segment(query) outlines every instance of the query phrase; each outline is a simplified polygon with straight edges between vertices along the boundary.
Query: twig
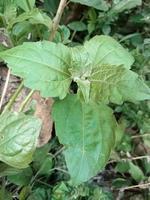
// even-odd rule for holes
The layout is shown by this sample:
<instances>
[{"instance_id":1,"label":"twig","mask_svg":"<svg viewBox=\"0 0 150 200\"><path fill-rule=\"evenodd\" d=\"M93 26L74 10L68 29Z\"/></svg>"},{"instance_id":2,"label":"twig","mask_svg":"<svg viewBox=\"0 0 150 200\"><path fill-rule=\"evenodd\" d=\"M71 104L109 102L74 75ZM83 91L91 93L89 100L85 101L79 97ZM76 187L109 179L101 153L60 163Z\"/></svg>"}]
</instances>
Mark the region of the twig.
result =
<instances>
[{"instance_id":1,"label":"twig","mask_svg":"<svg viewBox=\"0 0 150 200\"><path fill-rule=\"evenodd\" d=\"M107 163L109 164L121 161L130 161L144 159L148 159L149 161L150 157L150 156L136 156L138 157L125 158L117 160L111 160Z\"/></svg>"},{"instance_id":2,"label":"twig","mask_svg":"<svg viewBox=\"0 0 150 200\"><path fill-rule=\"evenodd\" d=\"M60 21L65 7L67 2L67 0L61 0L55 17L53 20L53 23L52 32L49 39L51 41L54 39L56 32L59 26Z\"/></svg>"},{"instance_id":3,"label":"twig","mask_svg":"<svg viewBox=\"0 0 150 200\"><path fill-rule=\"evenodd\" d=\"M22 112L28 103L30 99L34 92L34 90L31 90L27 97L25 99L22 103L20 107L19 112Z\"/></svg>"},{"instance_id":4,"label":"twig","mask_svg":"<svg viewBox=\"0 0 150 200\"><path fill-rule=\"evenodd\" d=\"M0 110L1 110L3 103L7 90L9 82L10 76L10 68L7 73L6 81L4 86L1 98L0 103Z\"/></svg>"},{"instance_id":5,"label":"twig","mask_svg":"<svg viewBox=\"0 0 150 200\"><path fill-rule=\"evenodd\" d=\"M150 184L150 183L143 183L145 184L140 184L126 187L122 188L121 187L121 191L128 190L136 188L145 189L149 188Z\"/></svg>"},{"instance_id":6,"label":"twig","mask_svg":"<svg viewBox=\"0 0 150 200\"><path fill-rule=\"evenodd\" d=\"M135 135L131 137L132 139L137 138L145 137L150 136L150 133L146 133L142 135Z\"/></svg>"},{"instance_id":7,"label":"twig","mask_svg":"<svg viewBox=\"0 0 150 200\"><path fill-rule=\"evenodd\" d=\"M12 96L9 101L5 107L3 111L3 113L11 109L12 106L16 99L20 93L24 85L23 82L23 80L15 92Z\"/></svg>"}]
</instances>

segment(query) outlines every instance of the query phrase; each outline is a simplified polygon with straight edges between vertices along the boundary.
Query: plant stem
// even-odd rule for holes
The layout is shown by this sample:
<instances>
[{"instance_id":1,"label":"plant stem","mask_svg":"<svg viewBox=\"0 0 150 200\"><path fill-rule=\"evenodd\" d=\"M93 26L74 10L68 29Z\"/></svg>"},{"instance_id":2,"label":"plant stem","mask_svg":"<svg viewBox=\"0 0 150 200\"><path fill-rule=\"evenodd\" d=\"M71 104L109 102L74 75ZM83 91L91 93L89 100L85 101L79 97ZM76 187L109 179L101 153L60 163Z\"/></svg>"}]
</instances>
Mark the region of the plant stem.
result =
<instances>
[{"instance_id":1,"label":"plant stem","mask_svg":"<svg viewBox=\"0 0 150 200\"><path fill-rule=\"evenodd\" d=\"M132 139L136 138L140 138L150 136L150 133L144 133L146 134L141 135L143 134L139 135L137 135L131 136Z\"/></svg>"},{"instance_id":2,"label":"plant stem","mask_svg":"<svg viewBox=\"0 0 150 200\"><path fill-rule=\"evenodd\" d=\"M145 189L150 187L150 183L142 183L144 184L132 185L134 186L125 187L121 189L122 191L127 190L133 189L136 188Z\"/></svg>"},{"instance_id":3,"label":"plant stem","mask_svg":"<svg viewBox=\"0 0 150 200\"><path fill-rule=\"evenodd\" d=\"M51 41L54 39L56 32L59 26L60 21L65 7L67 2L67 0L60 0L60 2L55 18L53 19L53 23L52 32L49 39Z\"/></svg>"},{"instance_id":4,"label":"plant stem","mask_svg":"<svg viewBox=\"0 0 150 200\"><path fill-rule=\"evenodd\" d=\"M113 163L121 161L125 161L126 162L127 161L131 161L143 159L148 159L149 161L150 157L149 155L144 155L146 156L140 156L128 158L124 158L117 160L110 160L107 164Z\"/></svg>"},{"instance_id":5,"label":"plant stem","mask_svg":"<svg viewBox=\"0 0 150 200\"><path fill-rule=\"evenodd\" d=\"M6 112L6 111L10 110L13 104L20 93L24 85L23 82L23 80L15 92L12 96L7 104L4 109L2 113Z\"/></svg>"},{"instance_id":6,"label":"plant stem","mask_svg":"<svg viewBox=\"0 0 150 200\"><path fill-rule=\"evenodd\" d=\"M31 90L27 97L25 99L22 103L20 107L19 112L22 112L27 104L28 104L29 101L34 92L34 90Z\"/></svg>"},{"instance_id":7,"label":"plant stem","mask_svg":"<svg viewBox=\"0 0 150 200\"><path fill-rule=\"evenodd\" d=\"M6 81L4 86L1 98L0 103L0 110L1 110L5 96L7 91L10 77L10 68L7 73Z\"/></svg>"}]
</instances>

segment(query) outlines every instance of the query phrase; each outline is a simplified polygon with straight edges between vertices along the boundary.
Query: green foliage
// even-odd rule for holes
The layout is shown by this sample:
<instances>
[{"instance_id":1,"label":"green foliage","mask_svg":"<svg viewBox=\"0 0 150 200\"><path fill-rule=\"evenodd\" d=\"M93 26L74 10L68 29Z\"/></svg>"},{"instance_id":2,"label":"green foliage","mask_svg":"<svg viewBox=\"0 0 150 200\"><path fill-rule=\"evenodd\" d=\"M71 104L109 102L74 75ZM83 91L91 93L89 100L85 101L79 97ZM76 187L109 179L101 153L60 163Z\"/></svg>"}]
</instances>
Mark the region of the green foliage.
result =
<instances>
[{"instance_id":1,"label":"green foliage","mask_svg":"<svg viewBox=\"0 0 150 200\"><path fill-rule=\"evenodd\" d=\"M70 1L74 2L86 5L92 7L93 7L100 10L105 11L107 11L109 7L109 4L104 0L92 0L94 1L86 0L72 0Z\"/></svg>"},{"instance_id":2,"label":"green foliage","mask_svg":"<svg viewBox=\"0 0 150 200\"><path fill-rule=\"evenodd\" d=\"M138 76L138 75L130 70L130 68L134 61L133 57L116 41L112 38L107 36L96 36L82 46L77 48L69 48L62 44L56 44L48 41L32 43L27 43L3 52L0 55L7 63L13 74L24 78L24 84L28 87L35 90L40 90L42 97L58 97L61 99L66 98L62 101L58 101L55 105L53 114L56 125L56 132L61 143L66 146L65 156L66 161L73 183L78 184L88 180L104 167L109 157L111 151L115 143L115 130L117 134L117 125L112 115L112 111L103 103L108 104L109 102L121 104L125 101L129 101L133 102L150 98L150 91L148 87ZM66 97L69 92L70 85L72 80L76 81L79 87L78 92L80 100L75 96L70 96ZM44 174L47 168L51 168L51 160L47 159L41 167ZM96 51L92 50L96 47ZM77 167L75 163L79 163ZM93 166L93 159L95 160ZM78 144L76 141L80 141Z\"/></svg>"},{"instance_id":3,"label":"green foliage","mask_svg":"<svg viewBox=\"0 0 150 200\"><path fill-rule=\"evenodd\" d=\"M65 46L61 44L57 44L46 41L42 42L30 43L25 43L22 45L11 49L4 53L2 56L8 63L14 74L24 78L24 84L28 87L32 89L41 91L42 96L47 97L51 96L55 97L59 96L62 99L67 95L71 81L70 73L69 73L68 69L70 65L70 53L69 49Z\"/></svg>"},{"instance_id":4,"label":"green foliage","mask_svg":"<svg viewBox=\"0 0 150 200\"><path fill-rule=\"evenodd\" d=\"M28 165L32 160L32 156L37 144L37 139L39 135L41 125L40 120L32 116L26 116L22 113L5 113L0 116L0 125L1 123L0 132L0 160L14 167L19 168L24 168L28 166Z\"/></svg>"},{"instance_id":5,"label":"green foliage","mask_svg":"<svg viewBox=\"0 0 150 200\"><path fill-rule=\"evenodd\" d=\"M0 174L2 186L0 190L0 200L7 199L32 200L36 199L69 200L96 200L105 199L110 200L118 198L129 199L134 191L126 188L135 184L139 184L135 191L140 194L140 199L150 199L144 187L140 191L140 184L148 183L150 174L149 155L150 140L149 131L149 110L150 106L149 101L142 101L150 99L149 78L150 55L149 26L149 18L150 8L147 0L114 0L110 1L100 0L76 0L68 1L59 26L52 42L42 40L49 40L54 27L52 18L55 16L60 0L46 0L42 1L28 0L0 0L0 56L8 66L13 74L23 79L25 86L33 90L38 90L43 97L52 97L55 101L52 114L55 124L52 141L43 147L35 149L41 126L41 122L35 117L31 116L35 108L27 108L26 114L9 112L0 115ZM112 197L110 189L114 189L116 197ZM97 185L106 186L106 190ZM0 81L4 79L0 75ZM104 168L108 161L108 167ZM11 85L11 78L8 83ZM55 138L55 133L59 141ZM134 200L137 197L133 195Z\"/></svg>"},{"instance_id":6,"label":"green foliage","mask_svg":"<svg viewBox=\"0 0 150 200\"><path fill-rule=\"evenodd\" d=\"M111 110L106 106L101 103L97 104L93 102L87 104L83 102L81 103L76 96L69 96L62 101L56 102L53 109L53 115L56 127L57 135L61 143L65 145L66 149L64 153L68 168L72 178L72 182L75 184L78 184L88 180L91 177L95 175L98 171L104 167L109 157L111 150L114 145L115 139L115 135L116 123ZM103 142L107 140L107 144Z\"/></svg>"}]
</instances>

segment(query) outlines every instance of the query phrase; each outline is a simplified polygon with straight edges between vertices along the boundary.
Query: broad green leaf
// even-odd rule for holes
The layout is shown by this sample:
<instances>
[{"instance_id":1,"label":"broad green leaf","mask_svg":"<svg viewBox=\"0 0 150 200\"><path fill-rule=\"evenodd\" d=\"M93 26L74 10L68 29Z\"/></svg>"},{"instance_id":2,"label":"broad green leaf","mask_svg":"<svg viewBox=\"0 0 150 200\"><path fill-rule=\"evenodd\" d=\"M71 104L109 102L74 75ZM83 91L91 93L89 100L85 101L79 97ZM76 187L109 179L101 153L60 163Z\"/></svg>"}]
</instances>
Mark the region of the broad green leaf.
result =
<instances>
[{"instance_id":1,"label":"broad green leaf","mask_svg":"<svg viewBox=\"0 0 150 200\"><path fill-rule=\"evenodd\" d=\"M112 38L108 36L97 36L85 43L83 47L82 46L71 49L72 53L72 68L70 71L74 80L79 85L78 93L87 103L91 98L95 101L101 101L105 103L113 102L114 103L121 104L125 101L129 101L134 102L141 100L150 99L150 90L143 80L139 78L137 74L129 70L134 61L133 57L116 41Z\"/></svg>"},{"instance_id":2,"label":"broad green leaf","mask_svg":"<svg viewBox=\"0 0 150 200\"><path fill-rule=\"evenodd\" d=\"M79 184L82 182L86 181L96 174L100 170L104 167L110 155L111 149L113 148L115 141L115 130L117 125L112 113L112 110L102 103L98 104L91 102L87 104L83 102L80 102L76 95L68 95L65 99L61 101L57 101L54 105L53 112L53 117L55 122L56 132L60 142L67 148L64 152L66 161L72 180L73 184Z\"/></svg>"},{"instance_id":3,"label":"broad green leaf","mask_svg":"<svg viewBox=\"0 0 150 200\"><path fill-rule=\"evenodd\" d=\"M116 66L111 66L103 65L96 69L96 68L92 71L91 76L86 81L90 80L89 81L91 84L90 91L90 95L92 99L106 102L107 103L111 102L114 103L121 104L125 101L129 101L134 102L147 99L150 99L150 90L143 80L140 79L137 74L129 70L128 70L121 66L115 67Z\"/></svg>"},{"instance_id":4,"label":"broad green leaf","mask_svg":"<svg viewBox=\"0 0 150 200\"><path fill-rule=\"evenodd\" d=\"M11 49L4 52L0 53L0 57L8 63L8 67L11 69L13 74L24 78L24 82L25 86L35 90L40 90L42 97L57 97L64 98L67 94L70 86L71 80L70 73L67 71L70 66L70 52L68 48L62 44L57 44L47 41L42 42L24 43L24 44Z\"/></svg>"},{"instance_id":5,"label":"broad green leaf","mask_svg":"<svg viewBox=\"0 0 150 200\"><path fill-rule=\"evenodd\" d=\"M118 3L117 1L117 4L113 6L110 12L115 13L120 13L124 11L124 10L128 10L138 6L142 5L142 0L122 0Z\"/></svg>"},{"instance_id":6,"label":"broad green leaf","mask_svg":"<svg viewBox=\"0 0 150 200\"><path fill-rule=\"evenodd\" d=\"M25 11L30 11L32 8L33 10L33 8L35 4L35 0L15 0L15 2L17 5L18 6L24 10Z\"/></svg>"},{"instance_id":7,"label":"broad green leaf","mask_svg":"<svg viewBox=\"0 0 150 200\"><path fill-rule=\"evenodd\" d=\"M89 6L89 7L93 7L99 10L106 11L108 10L109 6L109 4L104 0L91 0L93 1L89 0L70 0L73 2L78 3Z\"/></svg>"},{"instance_id":8,"label":"broad green leaf","mask_svg":"<svg viewBox=\"0 0 150 200\"><path fill-rule=\"evenodd\" d=\"M134 61L134 59L129 52L114 39L112 37L108 36L100 35L102 36L96 36L89 40L90 41L85 42L84 47L86 54L87 52L87 57L90 61L92 66L92 68L103 64L116 65L122 65L129 70Z\"/></svg>"},{"instance_id":9,"label":"broad green leaf","mask_svg":"<svg viewBox=\"0 0 150 200\"><path fill-rule=\"evenodd\" d=\"M27 116L22 113L4 113L4 114L0 116L0 125L1 123L0 130L0 160L4 162L13 167L20 168L24 168L28 166L28 165L32 160L32 156L37 144L37 138L38 138L41 126L41 122L36 118L31 116Z\"/></svg>"}]
</instances>

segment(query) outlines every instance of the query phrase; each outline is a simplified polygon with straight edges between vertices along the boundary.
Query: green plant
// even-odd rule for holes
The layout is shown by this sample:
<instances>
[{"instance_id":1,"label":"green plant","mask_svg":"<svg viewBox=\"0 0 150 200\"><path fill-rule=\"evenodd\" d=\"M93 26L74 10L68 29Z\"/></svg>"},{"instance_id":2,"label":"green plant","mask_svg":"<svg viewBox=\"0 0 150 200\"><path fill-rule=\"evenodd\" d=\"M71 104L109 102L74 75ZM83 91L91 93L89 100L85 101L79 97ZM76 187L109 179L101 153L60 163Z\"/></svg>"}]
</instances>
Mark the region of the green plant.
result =
<instances>
[{"instance_id":1,"label":"green plant","mask_svg":"<svg viewBox=\"0 0 150 200\"><path fill-rule=\"evenodd\" d=\"M63 42L56 43L48 41L28 42L21 44L24 40L18 32L13 30L19 30L16 26L28 27L30 31L33 25L42 24L36 33L42 39L48 39L47 33L51 32L50 39L55 41L61 15L63 11L64 5L60 7L59 17L55 19L53 25L51 19L46 15L37 9L33 9L35 2L27 7L21 3L16 4L26 12L11 20L5 21L7 27L8 37L10 39L9 29L13 31L11 33L13 36L10 42L15 43L14 32L21 39L16 42L17 46L5 51L0 51L0 56L7 64L13 74L22 78L25 86L31 89L40 91L41 96L46 98L53 97L55 101L52 114L55 124L56 134L60 142L65 147L64 154L67 165L71 178L71 182L78 185L88 180L105 167L111 152L120 138L122 130L116 119L110 106L111 103L120 105L125 101L129 101L135 103L138 101L145 100L150 98L150 90L141 78L134 72L130 69L135 60L132 55L112 37L102 35L93 37L82 45L71 47L63 44ZM41 125L40 121L34 117L28 116L22 113L16 114L4 110L0 118L0 123L4 125L0 127L0 160L16 168L25 168L30 162L37 143ZM91 4L90 1L74 1L95 7L95 4ZM76 83L77 87L77 91L70 86ZM108 9L108 5L104 3L104 11ZM3 21L6 19L5 13L2 15ZM130 4L123 9L129 8L130 10ZM122 8L116 11L121 12ZM141 1L137 1L138 6ZM24 35L29 34L27 31ZM134 7L131 3L131 8Z\"/></svg>"}]
</instances>

